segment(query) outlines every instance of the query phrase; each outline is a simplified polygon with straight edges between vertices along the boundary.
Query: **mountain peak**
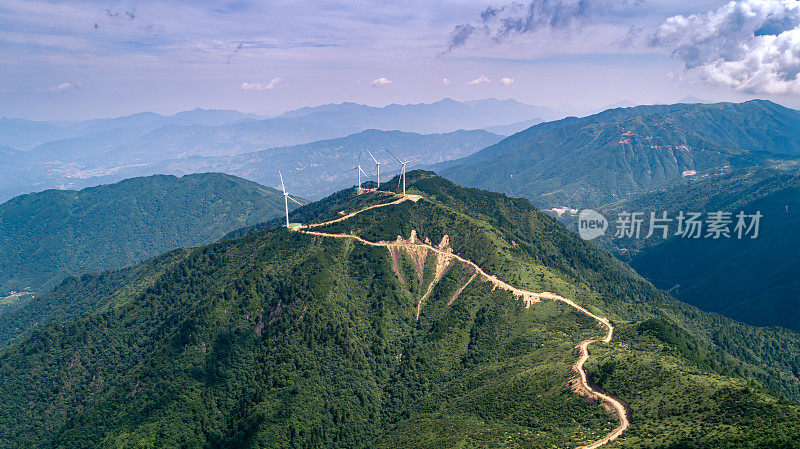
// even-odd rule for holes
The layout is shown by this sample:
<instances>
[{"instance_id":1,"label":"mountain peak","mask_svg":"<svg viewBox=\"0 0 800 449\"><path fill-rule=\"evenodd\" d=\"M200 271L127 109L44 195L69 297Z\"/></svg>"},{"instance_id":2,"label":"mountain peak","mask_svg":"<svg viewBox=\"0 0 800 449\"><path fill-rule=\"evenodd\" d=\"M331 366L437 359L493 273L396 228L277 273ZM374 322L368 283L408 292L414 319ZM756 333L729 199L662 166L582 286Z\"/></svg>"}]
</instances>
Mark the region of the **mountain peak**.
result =
<instances>
[{"instance_id":1,"label":"mountain peak","mask_svg":"<svg viewBox=\"0 0 800 449\"><path fill-rule=\"evenodd\" d=\"M707 103L706 101L702 100L699 98L692 95L688 95L678 100L678 103L685 103L692 104L703 103Z\"/></svg>"}]
</instances>

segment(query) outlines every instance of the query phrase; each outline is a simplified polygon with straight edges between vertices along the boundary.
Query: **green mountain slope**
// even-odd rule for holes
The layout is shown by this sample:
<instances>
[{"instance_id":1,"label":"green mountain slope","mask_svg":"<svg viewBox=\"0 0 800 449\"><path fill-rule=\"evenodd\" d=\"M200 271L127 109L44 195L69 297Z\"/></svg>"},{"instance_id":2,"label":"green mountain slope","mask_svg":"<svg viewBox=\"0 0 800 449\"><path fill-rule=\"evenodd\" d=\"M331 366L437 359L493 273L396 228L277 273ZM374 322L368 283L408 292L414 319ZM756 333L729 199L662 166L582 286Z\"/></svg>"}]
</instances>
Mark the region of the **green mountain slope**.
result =
<instances>
[{"instance_id":1,"label":"green mountain slope","mask_svg":"<svg viewBox=\"0 0 800 449\"><path fill-rule=\"evenodd\" d=\"M679 185L612 204L599 210L613 222L620 212L641 211L645 219L641 236L646 235L649 228L649 213L654 211L658 217L665 210L673 219L682 211L712 212L725 210L734 216L741 211L752 214L758 211L765 215L761 220L758 239L683 239L675 237L677 223L674 219L670 226L670 239L664 240L657 235L650 238L616 238L610 233L594 241L625 261L656 286L670 291L673 296L708 311L720 313L740 321L760 326L781 326L798 330L797 302L800 297L800 289L793 268L797 263L797 220L793 212L798 206L798 177L783 170L736 170L730 174L699 179L686 178ZM559 219L572 230L577 230L576 215L564 214Z\"/></svg>"},{"instance_id":2,"label":"green mountain slope","mask_svg":"<svg viewBox=\"0 0 800 449\"><path fill-rule=\"evenodd\" d=\"M800 406L759 392L756 386L708 371L709 361L700 343L680 329L662 320L649 320L617 327L617 339L619 347L599 347L595 358L589 361L590 376L597 385L627 399L633 425L625 437L606 447L613 448L695 448L699 449L734 448L789 448L796 447L800 423Z\"/></svg>"},{"instance_id":3,"label":"green mountain slope","mask_svg":"<svg viewBox=\"0 0 800 449\"><path fill-rule=\"evenodd\" d=\"M739 104L684 104L614 109L584 118L570 118L534 126L464 159L442 164L436 168L443 176L460 184L494 190L528 198L536 204L544 206L595 207L623 199L635 194L664 187L681 178L684 171L693 170L703 173L714 173L731 166L736 167L766 164L772 159L800 158L800 112L766 101L750 101Z\"/></svg>"},{"instance_id":4,"label":"green mountain slope","mask_svg":"<svg viewBox=\"0 0 800 449\"><path fill-rule=\"evenodd\" d=\"M74 276L68 277L52 291L41 295L36 295L21 304L17 304L15 308L4 312L0 321L0 350L27 337L32 331L52 323L69 321L81 316L107 309L124 302L132 296L140 294L164 273L166 269L186 257L191 250L178 249L130 267L115 271L108 271L98 274L84 274L80 277Z\"/></svg>"},{"instance_id":5,"label":"green mountain slope","mask_svg":"<svg viewBox=\"0 0 800 449\"><path fill-rule=\"evenodd\" d=\"M800 182L771 193L735 209L734 214L741 210L749 214L763 213L757 239L689 239L673 238L634 257L630 264L641 274L664 288L675 287L675 297L706 310L717 312L746 323L757 325L778 325L800 331L800 282L796 268L800 263L800 237L797 232L800 226Z\"/></svg>"},{"instance_id":6,"label":"green mountain slope","mask_svg":"<svg viewBox=\"0 0 800 449\"><path fill-rule=\"evenodd\" d=\"M548 291L571 298L591 311L611 317L620 329L641 329L648 334L593 344L590 373L595 382L618 388L620 398L631 405L633 426L613 444L646 446L679 444L691 433L703 431L720 444L734 444L749 436L754 447L772 444L777 437L798 438L797 405L781 401L743 380L751 368L764 362L763 353L750 349L748 362L734 356L732 347L710 343L715 319L727 330L740 326L673 301L614 258L582 240L523 200L456 186L427 172L409 172L409 189L423 198L404 202L378 192L354 197L352 190L297 210L293 215L311 221L341 218L337 223L306 229L330 234L354 233L366 242L398 242L395 246L372 246L350 238L329 237L277 228L198 248L163 265L160 274L135 278L127 291L93 299L95 312L71 322L47 326L0 354L0 447L490 447L573 447L599 440L617 425L602 406L571 389L578 342L603 336L604 330L595 320L562 302L544 297L530 304L482 277L474 278L475 269L412 241L411 234L471 261L509 284L537 292ZM769 422L752 423L744 419L720 422L715 411L732 395L744 406L772 407ZM648 379L625 376L625 370L643 366L668 367L688 375L675 377L680 389L645 389ZM671 415L639 415L640 403L656 394L671 405L704 404L677 423ZM787 361L798 347L792 335L763 334L776 360ZM672 317L662 327L634 323L658 314ZM660 344L662 351L640 351L641 344ZM372 204L387 204L348 217ZM76 283L102 282L86 278Z\"/></svg>"},{"instance_id":7,"label":"green mountain slope","mask_svg":"<svg viewBox=\"0 0 800 449\"><path fill-rule=\"evenodd\" d=\"M208 243L237 228L266 220L280 214L284 207L281 193L255 183L227 175L210 173L179 177L161 175L131 179L114 184L85 189L80 191L52 190L18 197L0 205L0 292L28 289L44 292L68 275L120 268L175 248Z\"/></svg>"},{"instance_id":8,"label":"green mountain slope","mask_svg":"<svg viewBox=\"0 0 800 449\"><path fill-rule=\"evenodd\" d=\"M552 291L601 310L612 319L629 320L665 319L679 325L709 347L719 361L717 368L726 374L739 376L754 380L787 397L800 401L800 383L795 379L800 371L800 334L777 328L754 328L714 314L707 314L673 299L644 280L630 268L609 254L596 249L595 245L581 240L549 216L538 211L526 200L474 189L460 188L426 172L416 171L409 174L410 182L427 195L445 204L450 211L455 210L480 219L508 234L500 238L491 238L492 233L477 232L471 226L458 226L455 222L441 228L429 238L435 242L446 232L451 243L458 241L457 229L464 229L466 233L457 247L464 246L463 253L490 272L503 272L503 278L513 284L536 291ZM425 216L440 214L423 206L419 205L419 217L414 221L403 215L385 216L385 209L377 209L329 227L340 232L354 233L372 239L391 239L393 235L407 235L413 227L425 235L431 235ZM291 214L292 220L299 222L313 221L315 216L326 220L339 216L334 210L352 211L364 207L363 200L356 200L356 205L349 207L343 204L348 192L341 192L325 201L314 203L298 209ZM535 273L535 283L519 275L529 269L516 268L521 257L532 257L533 262L555 270L555 275ZM394 179L381 187L387 190L395 188ZM582 292L580 287L591 286L592 293ZM382 233L372 234L374 228L382 229ZM329 202L338 205L328 209Z\"/></svg>"}]
</instances>

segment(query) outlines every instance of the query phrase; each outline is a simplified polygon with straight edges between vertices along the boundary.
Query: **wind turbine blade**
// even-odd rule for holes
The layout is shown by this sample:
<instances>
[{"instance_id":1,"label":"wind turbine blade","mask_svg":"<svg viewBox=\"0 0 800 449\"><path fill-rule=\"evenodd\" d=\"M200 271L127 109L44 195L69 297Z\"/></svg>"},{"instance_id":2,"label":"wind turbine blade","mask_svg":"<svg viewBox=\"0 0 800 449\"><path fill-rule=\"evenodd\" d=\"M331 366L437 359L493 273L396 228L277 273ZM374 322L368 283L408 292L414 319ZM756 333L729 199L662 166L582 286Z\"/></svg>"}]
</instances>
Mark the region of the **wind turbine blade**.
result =
<instances>
[{"instance_id":1,"label":"wind turbine blade","mask_svg":"<svg viewBox=\"0 0 800 449\"><path fill-rule=\"evenodd\" d=\"M367 175L367 172L366 174L360 166L358 168L361 172L362 173L366 176L369 177L369 175Z\"/></svg>"},{"instance_id":2,"label":"wind turbine blade","mask_svg":"<svg viewBox=\"0 0 800 449\"><path fill-rule=\"evenodd\" d=\"M281 186L284 194L286 194L286 191L282 177L282 174L280 170L279 169L279 174L281 182Z\"/></svg>"},{"instance_id":3,"label":"wind turbine blade","mask_svg":"<svg viewBox=\"0 0 800 449\"><path fill-rule=\"evenodd\" d=\"M387 149L386 151L395 158L398 162L402 164L403 162L393 153Z\"/></svg>"},{"instance_id":4,"label":"wind turbine blade","mask_svg":"<svg viewBox=\"0 0 800 449\"><path fill-rule=\"evenodd\" d=\"M401 169L401 173L398 177L398 181L397 186L395 190L399 190L402 177L402 171Z\"/></svg>"},{"instance_id":5,"label":"wind turbine blade","mask_svg":"<svg viewBox=\"0 0 800 449\"><path fill-rule=\"evenodd\" d=\"M288 196L286 197L297 204L302 206L303 204L290 196Z\"/></svg>"},{"instance_id":6,"label":"wind turbine blade","mask_svg":"<svg viewBox=\"0 0 800 449\"><path fill-rule=\"evenodd\" d=\"M377 160L371 152L371 151L367 149L366 151L367 151L373 160L376 164L379 164Z\"/></svg>"}]
</instances>

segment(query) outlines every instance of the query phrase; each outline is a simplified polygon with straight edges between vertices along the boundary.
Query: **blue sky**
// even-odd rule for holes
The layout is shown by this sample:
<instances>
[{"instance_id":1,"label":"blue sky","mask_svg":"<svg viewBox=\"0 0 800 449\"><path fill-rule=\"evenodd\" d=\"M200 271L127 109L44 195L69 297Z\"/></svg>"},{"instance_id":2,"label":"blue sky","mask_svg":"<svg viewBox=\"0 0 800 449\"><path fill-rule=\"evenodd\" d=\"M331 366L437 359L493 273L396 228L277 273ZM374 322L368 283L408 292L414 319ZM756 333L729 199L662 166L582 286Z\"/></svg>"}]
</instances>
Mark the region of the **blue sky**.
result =
<instances>
[{"instance_id":1,"label":"blue sky","mask_svg":"<svg viewBox=\"0 0 800 449\"><path fill-rule=\"evenodd\" d=\"M791 106L799 106L800 11L797 0L688 1L624 0L542 0L515 2L457 1L328 1L254 2L132 1L128 2L5 0L0 4L0 116L40 119L75 119L115 116L144 111L171 113L197 107L235 109L267 115L302 106L345 101L375 104L431 102L448 96L458 100L494 97L575 110L596 108L625 99L637 103L671 102L690 95L706 100L740 100L757 97L769 98Z\"/></svg>"}]
</instances>

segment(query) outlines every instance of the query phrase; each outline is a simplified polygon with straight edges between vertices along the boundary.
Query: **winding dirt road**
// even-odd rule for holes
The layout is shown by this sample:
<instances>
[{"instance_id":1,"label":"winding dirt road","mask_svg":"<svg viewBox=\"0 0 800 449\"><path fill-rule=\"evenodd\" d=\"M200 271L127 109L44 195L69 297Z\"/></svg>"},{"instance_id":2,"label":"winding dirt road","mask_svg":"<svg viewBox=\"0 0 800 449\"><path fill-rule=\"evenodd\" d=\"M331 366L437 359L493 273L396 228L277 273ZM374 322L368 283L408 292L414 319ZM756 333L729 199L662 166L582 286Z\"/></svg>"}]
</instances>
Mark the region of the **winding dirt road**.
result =
<instances>
[{"instance_id":1,"label":"winding dirt road","mask_svg":"<svg viewBox=\"0 0 800 449\"><path fill-rule=\"evenodd\" d=\"M580 376L582 387L586 389L590 395L601 399L612 407L620 420L620 425L605 437L589 445L579 447L579 449L594 449L604 445L614 440L628 428L629 422L626 409L621 402L610 396L592 388L588 381L587 376L583 366L590 356L588 346L597 340L587 340L580 343L581 357L576 364L575 367ZM610 329L608 336L603 341L610 341L611 333Z\"/></svg>"},{"instance_id":2,"label":"winding dirt road","mask_svg":"<svg viewBox=\"0 0 800 449\"><path fill-rule=\"evenodd\" d=\"M365 211L379 207L386 207L410 200L416 202L423 198L417 195L408 195L395 201L371 206L336 219L325 222L298 226L295 230L310 235L331 238L351 238L365 245L388 248L416 246L459 261L472 267L478 275L486 281L490 282L497 288L511 292L515 297L520 297L525 301L526 307L543 299L560 301L589 316L604 326L607 330L606 336L600 341L608 343L613 339L614 327L607 318L598 316L582 306L569 299L552 292L533 292L515 287L486 272L475 263L456 254L452 253L449 249L441 249L424 242L417 241L412 238L410 242L399 238L395 241L387 241L371 242L357 235L344 233L330 233L307 230L311 228L320 227L343 221ZM626 408L620 401L602 392L595 389L589 384L584 365L590 356L588 346L598 340L587 340L578 344L582 355L573 367L578 373L582 391L589 397L600 399L610 406L618 417L619 425L605 437L588 445L582 446L576 449L595 449L614 440L622 434L630 425Z\"/></svg>"}]
</instances>

